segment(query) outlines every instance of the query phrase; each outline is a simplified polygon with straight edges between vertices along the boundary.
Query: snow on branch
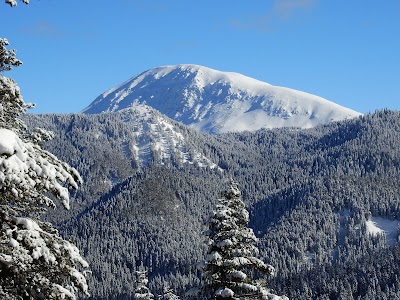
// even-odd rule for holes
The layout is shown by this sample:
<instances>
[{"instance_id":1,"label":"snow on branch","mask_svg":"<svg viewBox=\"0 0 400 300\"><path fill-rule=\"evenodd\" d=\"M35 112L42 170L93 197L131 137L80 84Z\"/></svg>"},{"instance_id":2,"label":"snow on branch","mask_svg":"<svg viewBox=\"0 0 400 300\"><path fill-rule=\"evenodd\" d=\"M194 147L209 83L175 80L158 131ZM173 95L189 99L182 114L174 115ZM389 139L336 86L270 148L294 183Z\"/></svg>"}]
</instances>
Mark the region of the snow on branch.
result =
<instances>
[{"instance_id":1,"label":"snow on branch","mask_svg":"<svg viewBox=\"0 0 400 300\"><path fill-rule=\"evenodd\" d=\"M17 6L17 1L15 0L5 0L5 3L10 5L12 7ZM28 4L29 4L30 0L22 0L23 3Z\"/></svg>"},{"instance_id":2,"label":"snow on branch","mask_svg":"<svg viewBox=\"0 0 400 300\"><path fill-rule=\"evenodd\" d=\"M71 187L76 189L82 180L78 173L75 169L60 161L55 156L39 147L39 146L29 142L24 142L12 131L8 129L0 128L0 190L7 195L7 193L11 193L16 202L25 201L29 199L39 204L43 204L49 206L55 206L53 201L45 195L50 192L60 199L65 207L69 209L69 196L68 189L61 184L64 183ZM10 201L10 196L5 199L1 199L0 203L5 200Z\"/></svg>"},{"instance_id":3,"label":"snow on branch","mask_svg":"<svg viewBox=\"0 0 400 300\"><path fill-rule=\"evenodd\" d=\"M0 252L0 275L3 275L1 283L2 287L10 288L15 285L23 289L27 289L27 294L32 294L32 291L39 295L53 297L49 299L75 299L74 293L79 289L88 295L88 287L84 273L81 269L88 269L88 264L81 256L77 247L60 237L57 231L50 224L23 217L18 217L14 216L14 211L7 206L0 205L0 216L2 220L2 226Z\"/></svg>"},{"instance_id":4,"label":"snow on branch","mask_svg":"<svg viewBox=\"0 0 400 300\"><path fill-rule=\"evenodd\" d=\"M4 38L0 38L0 72L13 70L12 69L12 67L21 65L22 63L20 60L15 57L15 50L13 49L9 50L5 47L9 45L9 44L8 40ZM17 2L11 0L9 3L11 6L15 6ZM11 5L11 1L13 3L15 2L15 5Z\"/></svg>"},{"instance_id":5,"label":"snow on branch","mask_svg":"<svg viewBox=\"0 0 400 300\"><path fill-rule=\"evenodd\" d=\"M52 133L42 129L35 129L33 133L29 133L24 123L19 117L27 111L33 105L25 103L18 87L14 81L0 74L0 239L0 299L63 299L74 300L78 290L88 295L88 288L85 276L87 272L88 264L80 255L78 250L73 244L62 238L51 224L43 222L37 219L46 206L55 207L54 201L49 197L54 196L60 200L65 208L69 209L69 188L77 189L82 180L80 176L76 170L49 152L41 149L41 142L52 138ZM17 66L22 63L15 58L15 51L5 49L9 42L5 39L0 39L0 72L10 70L13 66ZM15 1L5 1L11 5L16 5Z\"/></svg>"}]
</instances>

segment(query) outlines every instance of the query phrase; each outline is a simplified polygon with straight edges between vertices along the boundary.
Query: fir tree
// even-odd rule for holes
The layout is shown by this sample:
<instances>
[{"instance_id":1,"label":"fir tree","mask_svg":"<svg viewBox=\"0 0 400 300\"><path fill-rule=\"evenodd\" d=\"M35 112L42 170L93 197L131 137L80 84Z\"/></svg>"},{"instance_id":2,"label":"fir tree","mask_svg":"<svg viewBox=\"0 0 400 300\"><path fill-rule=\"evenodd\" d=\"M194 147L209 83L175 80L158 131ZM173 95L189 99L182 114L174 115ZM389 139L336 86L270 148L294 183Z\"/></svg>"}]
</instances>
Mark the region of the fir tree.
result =
<instances>
[{"instance_id":1,"label":"fir tree","mask_svg":"<svg viewBox=\"0 0 400 300\"><path fill-rule=\"evenodd\" d=\"M69 206L69 196L68 187L77 188L82 179L76 170L50 153L41 148L40 143L53 135L45 130L38 129L33 133L29 133L24 124L19 118L25 111L27 107L15 82L0 73L0 218L1 222L0 233L0 299L76 299L75 293L80 290L86 294L88 289L84 272L79 270L88 268L87 262L81 257L77 248L72 244L62 238L51 224L40 220L41 213L45 211L46 206L55 208L56 205L51 196L57 197L68 210ZM9 42L5 39L0 39L0 71L7 71L22 63L15 57L15 51L5 49Z\"/></svg>"},{"instance_id":2,"label":"fir tree","mask_svg":"<svg viewBox=\"0 0 400 300\"><path fill-rule=\"evenodd\" d=\"M137 271L136 272L136 283L135 290L134 299L141 300L150 300L154 299L154 295L152 294L147 286L148 282L147 273L147 271L141 270Z\"/></svg>"},{"instance_id":3,"label":"fir tree","mask_svg":"<svg viewBox=\"0 0 400 300\"><path fill-rule=\"evenodd\" d=\"M225 191L219 199L214 213L209 223L209 229L208 233L209 241L209 248L207 254L207 258L204 267L205 285L203 289L205 296L209 299L223 299L227 300L248 299L268 299L274 296L265 289L259 281L255 280L255 275L262 274L274 275L274 268L257 258L258 250L255 244L257 240L252 230L247 227L249 220L249 215L241 198L241 194L236 183L232 180L229 189Z\"/></svg>"},{"instance_id":4,"label":"fir tree","mask_svg":"<svg viewBox=\"0 0 400 300\"><path fill-rule=\"evenodd\" d=\"M167 285L165 286L164 287L163 294L161 298L161 299L166 300L177 300L181 299L176 295L175 296L174 290Z\"/></svg>"}]
</instances>

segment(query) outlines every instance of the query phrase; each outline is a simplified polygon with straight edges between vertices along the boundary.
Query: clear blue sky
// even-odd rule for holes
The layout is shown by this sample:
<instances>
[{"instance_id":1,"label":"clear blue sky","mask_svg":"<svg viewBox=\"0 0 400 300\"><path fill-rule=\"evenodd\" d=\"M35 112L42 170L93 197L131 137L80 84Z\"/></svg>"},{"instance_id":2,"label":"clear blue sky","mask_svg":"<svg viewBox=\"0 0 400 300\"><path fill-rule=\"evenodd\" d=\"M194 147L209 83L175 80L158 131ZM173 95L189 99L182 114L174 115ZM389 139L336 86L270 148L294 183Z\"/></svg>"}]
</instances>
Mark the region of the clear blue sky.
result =
<instances>
[{"instance_id":1,"label":"clear blue sky","mask_svg":"<svg viewBox=\"0 0 400 300\"><path fill-rule=\"evenodd\" d=\"M12 8L5 4L0 4L0 37L6 37L24 65L5 75L14 78L18 83L27 102L35 102L38 106L33 112L58 112L63 113L78 112L87 106L101 93L146 70L157 66L183 63L201 65L223 71L234 71L276 85L285 86L314 94L363 113L371 112L380 108L400 109L400 0L392 0L214 0L193 1L189 0L96 0L32 0L28 6L20 2L17 7Z\"/></svg>"}]
</instances>

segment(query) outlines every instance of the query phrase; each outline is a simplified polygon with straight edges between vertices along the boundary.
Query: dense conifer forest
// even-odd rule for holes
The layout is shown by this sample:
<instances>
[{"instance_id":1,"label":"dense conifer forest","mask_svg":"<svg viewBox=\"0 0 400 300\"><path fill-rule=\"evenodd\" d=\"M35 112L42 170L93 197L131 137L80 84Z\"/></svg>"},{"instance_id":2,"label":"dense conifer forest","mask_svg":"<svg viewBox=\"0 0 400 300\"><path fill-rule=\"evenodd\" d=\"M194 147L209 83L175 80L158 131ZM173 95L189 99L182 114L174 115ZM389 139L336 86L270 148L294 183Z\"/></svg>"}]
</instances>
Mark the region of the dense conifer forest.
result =
<instances>
[{"instance_id":1,"label":"dense conifer forest","mask_svg":"<svg viewBox=\"0 0 400 300\"><path fill-rule=\"evenodd\" d=\"M203 232L215 206L217 198L229 178L234 178L237 182L250 215L250 226L259 239L260 258L275 267L277 275L266 278L268 287L278 294L294 299L400 299L398 227L400 223L399 179L400 172L400 112L383 110L362 117L305 130L291 128L216 135L206 135L174 122L191 149L205 156L220 168L214 168L181 162L178 157L159 158L155 148L152 161L140 166L126 146L131 140L132 122L125 116L126 112L96 115L29 115L26 119L29 128L40 126L55 132L55 139L46 144L46 148L81 172L84 182L81 189L71 195L73 204L71 211L51 211L46 218L59 225L60 231L76 243L93 271L88 281L92 299L132 299L135 290L136 270L145 265L148 271L149 287L153 294L161 294L164 286L170 286L184 300L186 291L200 283L200 273L195 265L204 260L207 249Z\"/></svg>"}]
</instances>

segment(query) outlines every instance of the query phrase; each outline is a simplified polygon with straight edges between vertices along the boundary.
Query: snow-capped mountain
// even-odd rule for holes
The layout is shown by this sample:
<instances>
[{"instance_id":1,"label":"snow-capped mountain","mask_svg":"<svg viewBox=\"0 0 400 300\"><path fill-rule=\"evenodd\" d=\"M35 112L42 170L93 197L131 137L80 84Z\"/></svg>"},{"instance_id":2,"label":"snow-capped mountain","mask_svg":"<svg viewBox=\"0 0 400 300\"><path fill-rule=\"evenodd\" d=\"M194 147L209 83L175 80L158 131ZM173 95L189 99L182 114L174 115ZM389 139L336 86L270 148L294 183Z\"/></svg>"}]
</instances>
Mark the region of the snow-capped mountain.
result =
<instances>
[{"instance_id":1,"label":"snow-capped mountain","mask_svg":"<svg viewBox=\"0 0 400 300\"><path fill-rule=\"evenodd\" d=\"M174 65L151 69L136 76L116 87L109 90L98 97L86 108L82 112L88 114L119 111L139 103L144 103L156 109L166 116L202 131L210 133L220 133L232 131L256 130L261 128L296 127L307 128L326 123L355 117L361 114L320 97L303 92L283 87L274 86L245 76L237 73L223 72L196 65Z\"/></svg>"}]
</instances>

